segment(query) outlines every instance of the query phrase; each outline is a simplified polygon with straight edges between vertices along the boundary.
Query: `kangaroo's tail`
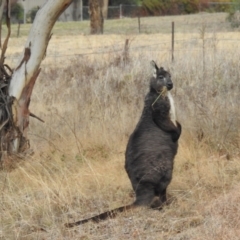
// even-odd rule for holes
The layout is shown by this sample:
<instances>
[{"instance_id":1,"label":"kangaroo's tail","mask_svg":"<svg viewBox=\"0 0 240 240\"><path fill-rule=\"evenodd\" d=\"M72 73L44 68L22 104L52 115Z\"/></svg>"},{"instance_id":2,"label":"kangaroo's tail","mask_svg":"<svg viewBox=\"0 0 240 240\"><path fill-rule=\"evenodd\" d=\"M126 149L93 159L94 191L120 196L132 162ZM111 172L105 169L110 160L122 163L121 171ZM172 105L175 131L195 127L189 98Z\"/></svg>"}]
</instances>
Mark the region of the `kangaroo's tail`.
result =
<instances>
[{"instance_id":1,"label":"kangaroo's tail","mask_svg":"<svg viewBox=\"0 0 240 240\"><path fill-rule=\"evenodd\" d=\"M76 222L70 223L66 223L65 226L66 227L70 228L76 226L84 224L90 221L92 221L96 223L100 222L101 220L105 220L109 218L113 218L116 217L117 213L129 210L133 208L134 206L134 204L129 204L131 205L124 206L111 210L105 212L100 214L87 219L84 219Z\"/></svg>"}]
</instances>

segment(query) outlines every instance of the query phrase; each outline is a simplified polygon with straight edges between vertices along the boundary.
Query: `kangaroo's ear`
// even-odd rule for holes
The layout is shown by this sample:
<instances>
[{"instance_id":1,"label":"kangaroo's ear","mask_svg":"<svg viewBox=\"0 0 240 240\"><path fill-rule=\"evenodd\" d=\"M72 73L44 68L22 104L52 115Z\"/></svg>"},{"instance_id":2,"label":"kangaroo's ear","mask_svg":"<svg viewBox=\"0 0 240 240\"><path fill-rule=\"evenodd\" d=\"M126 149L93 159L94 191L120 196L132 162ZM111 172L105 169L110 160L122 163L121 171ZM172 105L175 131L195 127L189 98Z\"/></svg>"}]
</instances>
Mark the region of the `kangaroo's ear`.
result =
<instances>
[{"instance_id":1,"label":"kangaroo's ear","mask_svg":"<svg viewBox=\"0 0 240 240\"><path fill-rule=\"evenodd\" d=\"M155 77L156 79L157 75L158 67L154 61L152 60L150 63L153 68L153 77Z\"/></svg>"},{"instance_id":2,"label":"kangaroo's ear","mask_svg":"<svg viewBox=\"0 0 240 240\"><path fill-rule=\"evenodd\" d=\"M158 67L156 63L154 63L156 62L152 60L150 63L152 67L158 70Z\"/></svg>"}]
</instances>

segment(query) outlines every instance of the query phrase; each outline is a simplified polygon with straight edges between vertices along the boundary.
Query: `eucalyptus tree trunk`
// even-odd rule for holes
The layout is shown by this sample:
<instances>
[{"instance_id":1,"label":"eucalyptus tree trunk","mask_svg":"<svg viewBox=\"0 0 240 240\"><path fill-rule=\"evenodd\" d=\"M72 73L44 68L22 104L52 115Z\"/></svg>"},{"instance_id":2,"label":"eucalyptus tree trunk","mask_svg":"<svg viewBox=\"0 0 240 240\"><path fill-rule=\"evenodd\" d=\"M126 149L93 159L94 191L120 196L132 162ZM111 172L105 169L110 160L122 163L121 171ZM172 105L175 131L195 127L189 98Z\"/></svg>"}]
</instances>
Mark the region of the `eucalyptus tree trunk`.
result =
<instances>
[{"instance_id":1,"label":"eucalyptus tree trunk","mask_svg":"<svg viewBox=\"0 0 240 240\"><path fill-rule=\"evenodd\" d=\"M103 4L102 9L103 19L107 19L108 15L108 10L109 0L103 0Z\"/></svg>"},{"instance_id":2,"label":"eucalyptus tree trunk","mask_svg":"<svg viewBox=\"0 0 240 240\"><path fill-rule=\"evenodd\" d=\"M79 10L80 6L80 1L78 0L73 0L73 6L72 19L75 21L77 21L79 17L79 12L80 8Z\"/></svg>"},{"instance_id":3,"label":"eucalyptus tree trunk","mask_svg":"<svg viewBox=\"0 0 240 240\"><path fill-rule=\"evenodd\" d=\"M41 70L40 65L45 55L46 51L51 35L51 31L56 21L62 12L68 7L72 0L48 0L39 11L38 11L33 24L31 28L26 42L23 51L12 73L11 68L4 64L4 51L7 46L6 40L8 40L10 33L10 19L8 15L6 23L7 22L9 33L3 45L2 50L0 66L1 73L0 78L0 154L0 160L5 156L19 154L23 153L29 147L29 143L27 135L30 116L40 119L30 112L29 107L32 93L34 85ZM7 0L7 5L9 5L9 0Z\"/></svg>"},{"instance_id":4,"label":"eucalyptus tree trunk","mask_svg":"<svg viewBox=\"0 0 240 240\"><path fill-rule=\"evenodd\" d=\"M93 34L102 34L103 32L103 23L104 21L102 11L102 1L104 0L89 0L89 6L90 24L90 33Z\"/></svg>"}]
</instances>

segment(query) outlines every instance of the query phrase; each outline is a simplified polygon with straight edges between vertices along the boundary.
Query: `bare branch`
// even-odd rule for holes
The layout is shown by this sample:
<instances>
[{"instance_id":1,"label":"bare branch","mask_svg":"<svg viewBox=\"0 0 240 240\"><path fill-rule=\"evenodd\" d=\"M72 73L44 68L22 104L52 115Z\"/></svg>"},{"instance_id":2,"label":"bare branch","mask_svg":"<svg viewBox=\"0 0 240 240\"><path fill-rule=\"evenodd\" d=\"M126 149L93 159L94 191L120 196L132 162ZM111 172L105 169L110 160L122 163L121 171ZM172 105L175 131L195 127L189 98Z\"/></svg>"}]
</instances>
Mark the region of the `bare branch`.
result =
<instances>
[{"instance_id":1,"label":"bare branch","mask_svg":"<svg viewBox=\"0 0 240 240\"><path fill-rule=\"evenodd\" d=\"M7 5L6 18L6 22L8 30L8 33L6 38L4 42L2 47L2 51L0 61L0 65L3 65L5 57L6 49L7 51L8 41L9 40L11 33L11 28L10 13L10 4L9 0L7 0Z\"/></svg>"},{"instance_id":2,"label":"bare branch","mask_svg":"<svg viewBox=\"0 0 240 240\"><path fill-rule=\"evenodd\" d=\"M2 28L2 21L4 8L6 4L6 0L1 0L0 13L0 48L2 48L1 38Z\"/></svg>"},{"instance_id":3,"label":"bare branch","mask_svg":"<svg viewBox=\"0 0 240 240\"><path fill-rule=\"evenodd\" d=\"M43 120L34 114L30 112L30 116L37 119L42 122L44 123L44 120Z\"/></svg>"}]
</instances>

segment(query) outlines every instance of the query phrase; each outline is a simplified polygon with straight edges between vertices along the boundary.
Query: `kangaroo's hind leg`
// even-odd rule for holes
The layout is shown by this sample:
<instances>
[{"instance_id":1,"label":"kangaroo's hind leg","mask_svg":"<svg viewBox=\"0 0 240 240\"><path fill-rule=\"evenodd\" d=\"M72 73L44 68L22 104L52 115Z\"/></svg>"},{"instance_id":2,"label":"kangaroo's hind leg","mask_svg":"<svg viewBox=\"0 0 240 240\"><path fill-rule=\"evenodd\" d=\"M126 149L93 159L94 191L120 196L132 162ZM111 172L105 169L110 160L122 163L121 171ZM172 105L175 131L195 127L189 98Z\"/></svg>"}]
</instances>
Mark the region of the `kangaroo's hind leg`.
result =
<instances>
[{"instance_id":1,"label":"kangaroo's hind leg","mask_svg":"<svg viewBox=\"0 0 240 240\"><path fill-rule=\"evenodd\" d=\"M157 185L156 190L156 197L157 195L159 197L160 205L158 206L159 210L161 208L163 204L167 203L167 187L169 184L171 180L171 178L168 179L164 178L160 180L162 181Z\"/></svg>"},{"instance_id":2,"label":"kangaroo's hind leg","mask_svg":"<svg viewBox=\"0 0 240 240\"><path fill-rule=\"evenodd\" d=\"M155 188L153 183L149 182L139 182L134 188L136 195L136 199L134 203L134 205L139 206L151 206L151 204L153 200L155 197Z\"/></svg>"}]
</instances>

